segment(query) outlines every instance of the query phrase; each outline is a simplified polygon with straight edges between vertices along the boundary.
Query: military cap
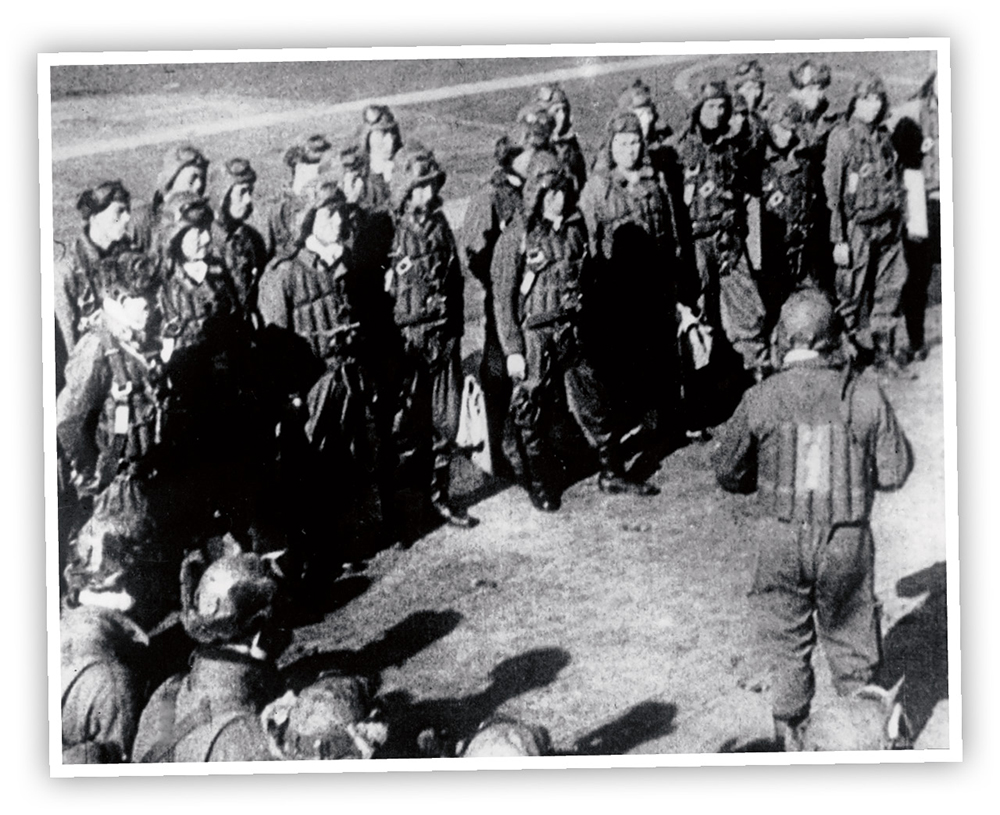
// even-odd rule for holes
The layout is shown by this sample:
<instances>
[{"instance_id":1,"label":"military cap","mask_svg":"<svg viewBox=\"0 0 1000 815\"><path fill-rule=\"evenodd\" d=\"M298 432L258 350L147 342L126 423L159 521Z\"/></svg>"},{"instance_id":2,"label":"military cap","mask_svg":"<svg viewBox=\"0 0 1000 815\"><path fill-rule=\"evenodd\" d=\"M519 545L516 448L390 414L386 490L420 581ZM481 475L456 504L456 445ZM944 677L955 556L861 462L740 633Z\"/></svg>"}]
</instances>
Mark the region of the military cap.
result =
<instances>
[{"instance_id":1,"label":"military cap","mask_svg":"<svg viewBox=\"0 0 1000 815\"><path fill-rule=\"evenodd\" d=\"M289 148L284 155L284 162L288 167L293 168L299 164L318 164L326 157L332 146L325 136L321 134L314 134Z\"/></svg>"},{"instance_id":2,"label":"military cap","mask_svg":"<svg viewBox=\"0 0 1000 815\"><path fill-rule=\"evenodd\" d=\"M724 81L717 79L709 79L702 83L699 94L699 103L711 99L717 99L732 100L732 96L727 85Z\"/></svg>"},{"instance_id":3,"label":"military cap","mask_svg":"<svg viewBox=\"0 0 1000 815\"><path fill-rule=\"evenodd\" d=\"M131 195L120 180L104 181L92 189L85 190L79 197L76 206L84 221L103 211L113 203L118 202L123 204L128 208L131 203Z\"/></svg>"},{"instance_id":4,"label":"military cap","mask_svg":"<svg viewBox=\"0 0 1000 815\"><path fill-rule=\"evenodd\" d=\"M733 83L734 88L739 88L743 83L750 82L764 83L764 74L763 70L756 59L741 61L734 70Z\"/></svg>"},{"instance_id":5,"label":"military cap","mask_svg":"<svg viewBox=\"0 0 1000 815\"><path fill-rule=\"evenodd\" d=\"M299 243L304 242L311 234L316 212L326 207L331 207L342 212L347 205L347 199L340 183L329 175L321 175L306 185L298 197L295 212L292 218Z\"/></svg>"},{"instance_id":6,"label":"military cap","mask_svg":"<svg viewBox=\"0 0 1000 815\"><path fill-rule=\"evenodd\" d=\"M165 548L155 545L160 539L152 523L149 501L134 479L119 474L95 499L92 515L70 544L70 553L64 573L68 589L67 599L71 605L75 605L82 590L113 592L120 591L136 580L152 576L155 565L167 561Z\"/></svg>"},{"instance_id":7,"label":"military cap","mask_svg":"<svg viewBox=\"0 0 1000 815\"><path fill-rule=\"evenodd\" d=\"M616 133L632 133L642 138L643 134L642 125L637 115L630 110L618 110L610 119L607 126L607 130L609 141Z\"/></svg>"},{"instance_id":8,"label":"military cap","mask_svg":"<svg viewBox=\"0 0 1000 815\"><path fill-rule=\"evenodd\" d=\"M785 98L786 99L776 99L766 108L765 113L768 122L772 124L778 124L790 130L794 130L805 121L805 114L801 104L794 100Z\"/></svg>"},{"instance_id":9,"label":"military cap","mask_svg":"<svg viewBox=\"0 0 1000 815\"><path fill-rule=\"evenodd\" d=\"M650 87L641 79L638 78L620 94L617 105L617 110L631 110L644 107L651 107L655 108Z\"/></svg>"},{"instance_id":10,"label":"military cap","mask_svg":"<svg viewBox=\"0 0 1000 815\"><path fill-rule=\"evenodd\" d=\"M877 95L884 98L888 96L885 85L882 79L874 73L864 73L855 83L853 90L853 97L856 99L871 95Z\"/></svg>"},{"instance_id":11,"label":"military cap","mask_svg":"<svg viewBox=\"0 0 1000 815\"><path fill-rule=\"evenodd\" d=\"M228 187L238 184L254 184L258 176L248 160L243 158L231 158L225 165L226 173L228 177Z\"/></svg>"},{"instance_id":12,"label":"military cap","mask_svg":"<svg viewBox=\"0 0 1000 815\"><path fill-rule=\"evenodd\" d=\"M168 191L182 169L189 166L194 166L205 172L209 163L201 151L189 144L175 146L168 149L164 156L162 169L158 179L158 189L164 193Z\"/></svg>"},{"instance_id":13,"label":"military cap","mask_svg":"<svg viewBox=\"0 0 1000 815\"><path fill-rule=\"evenodd\" d=\"M353 145L343 148L340 152L339 157L340 165L342 172L351 171L357 173L362 173L365 169L365 159L362 151L357 145Z\"/></svg>"},{"instance_id":14,"label":"military cap","mask_svg":"<svg viewBox=\"0 0 1000 815\"><path fill-rule=\"evenodd\" d=\"M551 114L547 105L537 100L535 100L519 109L516 119L522 128L522 141L525 146L542 147L546 146L550 141L555 128L555 121Z\"/></svg>"},{"instance_id":15,"label":"military cap","mask_svg":"<svg viewBox=\"0 0 1000 815\"><path fill-rule=\"evenodd\" d=\"M514 159L523 152L524 148L514 143L509 136L505 134L497 139L494 145L494 157L497 164L508 172L512 171Z\"/></svg>"},{"instance_id":16,"label":"military cap","mask_svg":"<svg viewBox=\"0 0 1000 815\"><path fill-rule=\"evenodd\" d=\"M815 350L828 350L834 346L839 335L839 327L835 309L826 295L814 289L808 289L795 292L787 299L781 310L778 325L778 332L780 339L788 348L803 347Z\"/></svg>"},{"instance_id":17,"label":"military cap","mask_svg":"<svg viewBox=\"0 0 1000 815\"><path fill-rule=\"evenodd\" d=\"M196 550L186 557L181 567L182 625L191 638L204 645L238 642L256 634L270 618L278 586L276 576L270 562L252 553L242 553L224 556L207 565L203 554Z\"/></svg>"},{"instance_id":18,"label":"military cap","mask_svg":"<svg viewBox=\"0 0 1000 815\"><path fill-rule=\"evenodd\" d=\"M462 758L522 757L541 756L551 752L550 736L545 728L526 724L517 720L498 716L484 722L461 752Z\"/></svg>"},{"instance_id":19,"label":"military cap","mask_svg":"<svg viewBox=\"0 0 1000 815\"><path fill-rule=\"evenodd\" d=\"M556 83L542 84L537 90L536 95L537 100L545 104L550 108L562 105L569 107L569 100L564 90Z\"/></svg>"},{"instance_id":20,"label":"military cap","mask_svg":"<svg viewBox=\"0 0 1000 815\"><path fill-rule=\"evenodd\" d=\"M546 190L553 189L560 189L568 194L572 192L574 188L572 181L566 173L563 165L555 155L548 151L537 151L531 156L526 169L523 195L525 212L530 214L535 212Z\"/></svg>"},{"instance_id":21,"label":"military cap","mask_svg":"<svg viewBox=\"0 0 1000 815\"><path fill-rule=\"evenodd\" d=\"M392 112L388 106L382 105L368 105L363 112L363 120L369 132L372 130L381 130L385 131L398 129L398 124Z\"/></svg>"},{"instance_id":22,"label":"military cap","mask_svg":"<svg viewBox=\"0 0 1000 815\"><path fill-rule=\"evenodd\" d=\"M410 142L403 148L395 163L395 167L391 181L391 194L393 205L397 212L401 211L414 188L422 184L430 182L434 185L435 191L439 191L446 181L447 176L436 160L433 151L418 142Z\"/></svg>"},{"instance_id":23,"label":"military cap","mask_svg":"<svg viewBox=\"0 0 1000 815\"><path fill-rule=\"evenodd\" d=\"M831 69L826 63L817 64L808 58L795 68L789 71L790 80L795 88L800 89L810 85L816 85L822 88L829 87L831 80Z\"/></svg>"}]
</instances>

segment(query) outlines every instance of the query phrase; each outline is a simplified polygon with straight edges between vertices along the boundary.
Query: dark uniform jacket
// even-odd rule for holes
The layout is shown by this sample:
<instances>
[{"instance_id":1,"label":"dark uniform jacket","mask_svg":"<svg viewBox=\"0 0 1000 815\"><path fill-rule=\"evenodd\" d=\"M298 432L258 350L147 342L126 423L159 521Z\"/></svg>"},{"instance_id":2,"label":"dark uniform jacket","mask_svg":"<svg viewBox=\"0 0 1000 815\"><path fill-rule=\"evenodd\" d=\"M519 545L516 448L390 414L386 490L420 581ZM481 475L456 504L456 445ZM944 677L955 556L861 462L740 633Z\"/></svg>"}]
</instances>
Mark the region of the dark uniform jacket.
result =
<instances>
[{"instance_id":1,"label":"dark uniform jacket","mask_svg":"<svg viewBox=\"0 0 1000 815\"><path fill-rule=\"evenodd\" d=\"M86 474L97 471L101 485L108 484L116 473L126 467L143 461L160 442L167 394L166 384L155 352L148 349L141 350L115 337L102 325L97 329L87 333L73 350L66 368L66 385L57 398L57 437L70 462L79 473Z\"/></svg>"},{"instance_id":2,"label":"dark uniform jacket","mask_svg":"<svg viewBox=\"0 0 1000 815\"><path fill-rule=\"evenodd\" d=\"M306 341L317 358L331 363L356 353L361 334L355 299L358 282L351 268L351 255L347 249L333 268L328 267L315 252L303 246L288 257L276 259L261 278L258 299L259 309L265 324L292 330Z\"/></svg>"},{"instance_id":3,"label":"dark uniform jacket","mask_svg":"<svg viewBox=\"0 0 1000 815\"><path fill-rule=\"evenodd\" d=\"M581 310L585 266L589 258L588 239L582 215L575 213L565 220L557 232L543 218L529 228L523 217L519 217L498 242L493 264L494 284L496 294L495 311L500 341L506 356L525 353L524 330L551 326L557 323L576 321Z\"/></svg>"},{"instance_id":4,"label":"dark uniform jacket","mask_svg":"<svg viewBox=\"0 0 1000 815\"><path fill-rule=\"evenodd\" d=\"M831 526L868 523L876 489L892 489L902 485L913 466L909 444L874 376L865 373L845 383L845 374L821 357L796 362L748 391L722 433L713 461L720 486L732 491L756 491L763 515L784 521Z\"/></svg>"},{"instance_id":5,"label":"dark uniform jacket","mask_svg":"<svg viewBox=\"0 0 1000 815\"><path fill-rule=\"evenodd\" d=\"M206 277L199 283L191 278L179 264L171 264L166 271L164 282L159 294L159 307L163 322L162 333L164 337L173 340L175 350L202 343L212 335L227 332L242 320L243 314L238 294L232 280L217 260L209 259Z\"/></svg>"},{"instance_id":6,"label":"dark uniform jacket","mask_svg":"<svg viewBox=\"0 0 1000 815\"><path fill-rule=\"evenodd\" d=\"M494 250L501 235L522 209L522 197L521 188L511 183L505 168L499 167L471 198L464 219L460 238L469 272L489 290L490 280L490 269Z\"/></svg>"},{"instance_id":7,"label":"dark uniform jacket","mask_svg":"<svg viewBox=\"0 0 1000 815\"><path fill-rule=\"evenodd\" d=\"M248 314L253 313L256 309L257 287L260 277L269 261L269 257L265 240L255 228L244 221L235 222L224 216L222 221L216 220L213 224L213 245L218 247L219 258L233 285L241 310Z\"/></svg>"},{"instance_id":8,"label":"dark uniform jacket","mask_svg":"<svg viewBox=\"0 0 1000 815\"><path fill-rule=\"evenodd\" d=\"M55 272L55 311L58 324L69 349L73 347L88 327L88 321L101 306L98 297L98 266L113 259L119 254L129 248L129 243L123 240L111 245L107 250L102 250L91 241L84 230L57 261Z\"/></svg>"},{"instance_id":9,"label":"dark uniform jacket","mask_svg":"<svg viewBox=\"0 0 1000 815\"><path fill-rule=\"evenodd\" d=\"M616 231L625 224L633 224L647 234L658 250L664 250L670 234L669 212L654 170L648 165L642 165L638 172L638 182L630 185L626 177L615 168L608 171L594 171L581 196L580 209L586 221L593 254L610 260L614 253Z\"/></svg>"},{"instance_id":10,"label":"dark uniform jacket","mask_svg":"<svg viewBox=\"0 0 1000 815\"><path fill-rule=\"evenodd\" d=\"M155 691L140 718L131 760L136 763L241 761L264 761L272 759L259 714L262 707L281 694L274 665L229 650L205 648L195 652L190 673L172 677Z\"/></svg>"},{"instance_id":11,"label":"dark uniform jacket","mask_svg":"<svg viewBox=\"0 0 1000 815\"><path fill-rule=\"evenodd\" d=\"M834 128L828 140L823 181L830 214L830 240L835 243L846 242L848 223L877 224L892 220L902 212L905 200L905 194L896 153L888 129L882 124L871 127L855 119Z\"/></svg>"},{"instance_id":12,"label":"dark uniform jacket","mask_svg":"<svg viewBox=\"0 0 1000 815\"><path fill-rule=\"evenodd\" d=\"M766 160L762 175L762 202L766 220L780 223L785 246L804 244L810 225L817 195L817 180L795 149L783 154L770 148L766 152Z\"/></svg>"},{"instance_id":13,"label":"dark uniform jacket","mask_svg":"<svg viewBox=\"0 0 1000 815\"><path fill-rule=\"evenodd\" d=\"M60 621L61 653L61 696L63 759L65 763L119 763L128 760L145 695L140 669L141 661L146 658L147 637L130 618L115 610L86 606L63 611Z\"/></svg>"},{"instance_id":14,"label":"dark uniform jacket","mask_svg":"<svg viewBox=\"0 0 1000 815\"><path fill-rule=\"evenodd\" d=\"M723 230L743 237L746 233L746 213L743 199L745 180L741 175L738 145L731 139L723 135L710 142L706 142L697 126L685 134L678 146L678 157L683 173L684 201L688 209L693 237L700 238Z\"/></svg>"},{"instance_id":15,"label":"dark uniform jacket","mask_svg":"<svg viewBox=\"0 0 1000 815\"><path fill-rule=\"evenodd\" d=\"M411 217L405 216L398 221L393 247L388 289L394 303L393 312L396 325L401 328L440 326L442 336L454 338L462 336L464 329L464 283L455 239L443 213L439 209L432 212L424 223L419 223Z\"/></svg>"},{"instance_id":16,"label":"dark uniform jacket","mask_svg":"<svg viewBox=\"0 0 1000 815\"><path fill-rule=\"evenodd\" d=\"M587 178L587 162L575 133L570 132L561 136L554 136L551 140L551 148L563 166L569 173L574 182L575 188L578 194L584 188Z\"/></svg>"}]
</instances>

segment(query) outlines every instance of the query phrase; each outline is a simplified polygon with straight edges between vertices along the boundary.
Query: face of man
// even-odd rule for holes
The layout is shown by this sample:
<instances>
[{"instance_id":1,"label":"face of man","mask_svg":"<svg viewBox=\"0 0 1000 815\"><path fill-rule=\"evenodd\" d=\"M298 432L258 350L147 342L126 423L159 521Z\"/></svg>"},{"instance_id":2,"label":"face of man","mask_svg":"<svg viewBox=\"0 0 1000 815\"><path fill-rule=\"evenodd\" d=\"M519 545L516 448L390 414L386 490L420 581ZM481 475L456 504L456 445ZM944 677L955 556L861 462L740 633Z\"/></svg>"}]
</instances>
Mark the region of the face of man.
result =
<instances>
[{"instance_id":1,"label":"face of man","mask_svg":"<svg viewBox=\"0 0 1000 815\"><path fill-rule=\"evenodd\" d=\"M252 198L254 189L252 184L242 183L232 186L229 197L229 213L231 218L236 221L241 221L247 218L250 214L252 206Z\"/></svg>"},{"instance_id":2,"label":"face of man","mask_svg":"<svg viewBox=\"0 0 1000 815\"><path fill-rule=\"evenodd\" d=\"M883 101L881 96L877 94L869 94L855 100L853 113L854 117L867 124L870 124L875 121L882 111Z\"/></svg>"},{"instance_id":3,"label":"face of man","mask_svg":"<svg viewBox=\"0 0 1000 815\"><path fill-rule=\"evenodd\" d=\"M349 203L357 203L361 198L364 192L364 179L360 174L353 170L346 170L344 174L343 183L343 190L346 198Z\"/></svg>"},{"instance_id":4,"label":"face of man","mask_svg":"<svg viewBox=\"0 0 1000 815\"><path fill-rule=\"evenodd\" d=\"M395 138L393 132L389 130L372 130L369 136L369 150L372 161L377 164L386 163L390 161L393 155L395 143Z\"/></svg>"},{"instance_id":5,"label":"face of man","mask_svg":"<svg viewBox=\"0 0 1000 815\"><path fill-rule=\"evenodd\" d=\"M191 227L185 231L180 242L180 252L185 262L198 261L204 260L207 256L211 238L210 231L196 227Z\"/></svg>"},{"instance_id":6,"label":"face of man","mask_svg":"<svg viewBox=\"0 0 1000 815\"><path fill-rule=\"evenodd\" d=\"M343 239L344 226L341 212L331 207L324 207L317 210L313 226L312 234L321 244L328 245L341 243Z\"/></svg>"},{"instance_id":7,"label":"face of man","mask_svg":"<svg viewBox=\"0 0 1000 815\"><path fill-rule=\"evenodd\" d=\"M318 177L320 167L319 163L310 163L302 162L295 165L293 172L292 186L293 192L299 193L311 182Z\"/></svg>"},{"instance_id":8,"label":"face of man","mask_svg":"<svg viewBox=\"0 0 1000 815\"><path fill-rule=\"evenodd\" d=\"M810 112L816 110L825 98L825 90L816 84L810 84L800 89L795 89L791 95L802 104L805 109Z\"/></svg>"},{"instance_id":9,"label":"face of man","mask_svg":"<svg viewBox=\"0 0 1000 815\"><path fill-rule=\"evenodd\" d=\"M193 165L189 165L182 168L178 173L171 185L170 192L192 192L200 196L204 194L206 180L204 171L200 167Z\"/></svg>"},{"instance_id":10,"label":"face of man","mask_svg":"<svg viewBox=\"0 0 1000 815\"><path fill-rule=\"evenodd\" d=\"M145 330L149 318L150 310L148 299L141 297L133 297L125 296L121 301L126 322L129 328L136 332L141 332Z\"/></svg>"},{"instance_id":11,"label":"face of man","mask_svg":"<svg viewBox=\"0 0 1000 815\"><path fill-rule=\"evenodd\" d=\"M434 197L434 186L429 182L425 182L414 187L410 195L409 204L410 211L419 217L423 217L427 214L429 206Z\"/></svg>"},{"instance_id":12,"label":"face of man","mask_svg":"<svg viewBox=\"0 0 1000 815\"><path fill-rule=\"evenodd\" d=\"M544 194L542 204L542 217L551 222L556 223L564 216L566 199L564 191L560 189L547 189Z\"/></svg>"},{"instance_id":13,"label":"face of man","mask_svg":"<svg viewBox=\"0 0 1000 815\"><path fill-rule=\"evenodd\" d=\"M563 104L558 104L550 108L549 111L552 116L555 123L554 133L561 135L568 131L569 127L569 112L567 106Z\"/></svg>"},{"instance_id":14,"label":"face of man","mask_svg":"<svg viewBox=\"0 0 1000 815\"><path fill-rule=\"evenodd\" d=\"M763 95L763 84L756 81L746 81L741 84L738 89L739 94L744 98L747 103L748 107L751 111L756 110Z\"/></svg>"},{"instance_id":15,"label":"face of man","mask_svg":"<svg viewBox=\"0 0 1000 815\"><path fill-rule=\"evenodd\" d=\"M704 129L711 131L717 130L721 125L726 106L725 100L721 98L710 98L703 103L699 114L699 122Z\"/></svg>"},{"instance_id":16,"label":"face of man","mask_svg":"<svg viewBox=\"0 0 1000 815\"><path fill-rule=\"evenodd\" d=\"M784 150L790 145L794 135L793 131L786 127L781 122L775 122L770 125L770 131L772 140L775 146L779 150Z\"/></svg>"},{"instance_id":17,"label":"face of man","mask_svg":"<svg viewBox=\"0 0 1000 815\"><path fill-rule=\"evenodd\" d=\"M641 137L634 133L617 133L612 136L611 148L612 158L616 166L627 171L637 169L641 152Z\"/></svg>"},{"instance_id":18,"label":"face of man","mask_svg":"<svg viewBox=\"0 0 1000 815\"><path fill-rule=\"evenodd\" d=\"M644 138L648 139L655 116L653 108L648 105L632 109L639 120L641 125Z\"/></svg>"},{"instance_id":19,"label":"face of man","mask_svg":"<svg viewBox=\"0 0 1000 815\"><path fill-rule=\"evenodd\" d=\"M130 218L129 208L123 203L115 201L103 210L91 216L89 220L89 234L92 240L99 245L106 247L115 242L124 238Z\"/></svg>"}]
</instances>

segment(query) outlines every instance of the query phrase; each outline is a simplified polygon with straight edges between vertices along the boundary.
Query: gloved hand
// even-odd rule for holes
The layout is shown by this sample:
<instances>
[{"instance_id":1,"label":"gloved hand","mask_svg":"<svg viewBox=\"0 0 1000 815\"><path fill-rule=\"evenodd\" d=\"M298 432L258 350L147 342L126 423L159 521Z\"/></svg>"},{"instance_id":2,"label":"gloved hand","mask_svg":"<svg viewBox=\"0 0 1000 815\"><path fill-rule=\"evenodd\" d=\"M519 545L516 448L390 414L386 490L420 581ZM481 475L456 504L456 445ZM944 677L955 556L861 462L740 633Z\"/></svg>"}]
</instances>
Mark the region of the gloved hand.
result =
<instances>
[{"instance_id":1,"label":"gloved hand","mask_svg":"<svg viewBox=\"0 0 1000 815\"><path fill-rule=\"evenodd\" d=\"M835 264L839 267L845 267L850 265L851 255L849 243L843 242L835 244L833 251L833 257Z\"/></svg>"},{"instance_id":2,"label":"gloved hand","mask_svg":"<svg viewBox=\"0 0 1000 815\"><path fill-rule=\"evenodd\" d=\"M521 381L525 378L526 372L526 363L523 354L512 354L507 357L506 364L507 371L510 378L516 382Z\"/></svg>"}]
</instances>

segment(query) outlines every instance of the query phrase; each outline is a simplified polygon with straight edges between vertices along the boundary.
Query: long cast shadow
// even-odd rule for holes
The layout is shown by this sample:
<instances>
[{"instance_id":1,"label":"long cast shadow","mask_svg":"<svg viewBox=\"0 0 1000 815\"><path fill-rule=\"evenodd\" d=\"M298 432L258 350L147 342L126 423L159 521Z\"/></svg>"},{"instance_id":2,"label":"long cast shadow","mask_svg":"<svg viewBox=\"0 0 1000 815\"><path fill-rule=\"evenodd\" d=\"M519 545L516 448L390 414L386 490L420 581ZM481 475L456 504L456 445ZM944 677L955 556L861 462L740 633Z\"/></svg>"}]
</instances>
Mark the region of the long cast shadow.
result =
<instances>
[{"instance_id":1,"label":"long cast shadow","mask_svg":"<svg viewBox=\"0 0 1000 815\"><path fill-rule=\"evenodd\" d=\"M453 631L462 620L462 614L452 609L444 611L426 610L414 612L384 632L380 638L356 650L343 649L308 655L289 661L282 669L282 674L288 688L297 692L314 681L322 672L335 671L345 674L377 678L385 669L401 665L421 651Z\"/></svg>"},{"instance_id":2,"label":"long cast shadow","mask_svg":"<svg viewBox=\"0 0 1000 815\"><path fill-rule=\"evenodd\" d=\"M626 754L640 745L669 734L675 730L674 721L677 711L676 706L647 700L636 705L613 721L598 727L575 740L567 755L619 755Z\"/></svg>"},{"instance_id":3,"label":"long cast shadow","mask_svg":"<svg viewBox=\"0 0 1000 815\"><path fill-rule=\"evenodd\" d=\"M887 688L891 687L902 677L906 676L899 696L912 726L915 739L925 726L938 702L948 698L948 660L946 562L938 562L931 566L899 580L895 586L900 597L916 597L926 593L926 597L920 605L898 621L883 639L883 657L877 684Z\"/></svg>"},{"instance_id":4,"label":"long cast shadow","mask_svg":"<svg viewBox=\"0 0 1000 815\"><path fill-rule=\"evenodd\" d=\"M463 697L415 701L407 691L396 691L384 695L380 700L382 710L389 727L389 739L379 757L409 758L422 756L417 747L421 732L432 730L439 744L446 745L445 754L454 754L455 745L473 736L479 724L491 716L507 701L530 691L549 685L570 661L570 655L560 647L534 649L502 661L490 671L491 684L478 693Z\"/></svg>"}]
</instances>

